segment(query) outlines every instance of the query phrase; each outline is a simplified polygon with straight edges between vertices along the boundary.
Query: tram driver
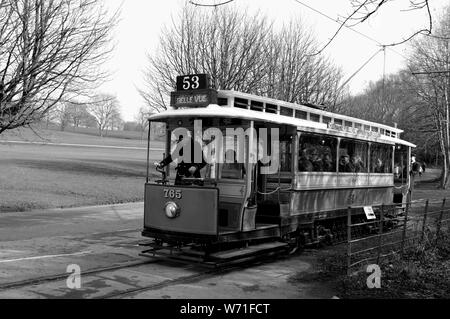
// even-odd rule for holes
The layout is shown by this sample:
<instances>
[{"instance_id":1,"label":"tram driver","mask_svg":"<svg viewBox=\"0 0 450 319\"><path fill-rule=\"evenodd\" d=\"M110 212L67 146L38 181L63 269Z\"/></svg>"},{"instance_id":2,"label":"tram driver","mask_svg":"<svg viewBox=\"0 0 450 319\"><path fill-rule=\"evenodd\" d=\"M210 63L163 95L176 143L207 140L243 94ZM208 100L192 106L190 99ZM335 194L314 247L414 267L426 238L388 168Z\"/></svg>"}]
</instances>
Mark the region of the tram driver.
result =
<instances>
[{"instance_id":1,"label":"tram driver","mask_svg":"<svg viewBox=\"0 0 450 319\"><path fill-rule=\"evenodd\" d=\"M183 158L178 164L176 168L177 173L176 174L175 185L180 185L193 184L188 182L184 181L184 178L196 178L200 179L201 177L200 171L208 164L204 159L203 151L202 154L202 162L198 163L195 162L195 157L194 155L196 150L202 150L202 145L197 141L190 137L191 149L191 158L188 163L184 162L183 151L184 151L184 145L181 149L178 154L172 153L157 165L158 168L161 169L172 163L175 160L173 159L178 157ZM184 136L180 135L177 143L181 144Z\"/></svg>"}]
</instances>

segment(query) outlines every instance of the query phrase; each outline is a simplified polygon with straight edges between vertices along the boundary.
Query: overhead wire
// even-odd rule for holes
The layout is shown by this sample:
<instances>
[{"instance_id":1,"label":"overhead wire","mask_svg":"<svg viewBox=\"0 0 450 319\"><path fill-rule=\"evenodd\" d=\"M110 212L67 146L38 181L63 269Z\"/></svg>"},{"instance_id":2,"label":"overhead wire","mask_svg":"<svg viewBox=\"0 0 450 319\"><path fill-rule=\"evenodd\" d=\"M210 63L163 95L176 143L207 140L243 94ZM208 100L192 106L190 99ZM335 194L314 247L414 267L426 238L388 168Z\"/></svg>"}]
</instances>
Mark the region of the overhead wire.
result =
<instances>
[{"instance_id":1,"label":"overhead wire","mask_svg":"<svg viewBox=\"0 0 450 319\"><path fill-rule=\"evenodd\" d=\"M410 59L404 55L395 50L391 47L387 46L383 44L379 41L357 30L350 26L344 25L344 27L373 42L374 42L381 47L385 47L405 59L410 61ZM335 19L326 14L319 10L314 8L307 4L299 0L294 0L294 1L307 8L340 25L342 25L342 21L341 23L338 19Z\"/></svg>"}]
</instances>

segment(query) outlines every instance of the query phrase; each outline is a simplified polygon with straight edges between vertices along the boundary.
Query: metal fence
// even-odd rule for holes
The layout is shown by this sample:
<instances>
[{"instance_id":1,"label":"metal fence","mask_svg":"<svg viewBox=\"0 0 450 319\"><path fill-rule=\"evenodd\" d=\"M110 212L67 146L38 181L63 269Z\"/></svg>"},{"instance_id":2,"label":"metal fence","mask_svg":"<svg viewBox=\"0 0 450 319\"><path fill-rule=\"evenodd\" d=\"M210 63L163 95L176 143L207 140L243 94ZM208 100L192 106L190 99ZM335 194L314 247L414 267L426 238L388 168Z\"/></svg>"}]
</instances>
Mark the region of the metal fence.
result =
<instances>
[{"instance_id":1,"label":"metal fence","mask_svg":"<svg viewBox=\"0 0 450 319\"><path fill-rule=\"evenodd\" d=\"M373 220L367 219L362 206L348 208L347 217L347 273L349 274L357 268L374 262L378 263L382 260L396 255L402 257L406 249L425 243L438 244L439 240L446 234L450 234L450 201L444 199L440 201L419 200L409 202L405 204L391 204L372 207L375 215Z\"/></svg>"}]
</instances>

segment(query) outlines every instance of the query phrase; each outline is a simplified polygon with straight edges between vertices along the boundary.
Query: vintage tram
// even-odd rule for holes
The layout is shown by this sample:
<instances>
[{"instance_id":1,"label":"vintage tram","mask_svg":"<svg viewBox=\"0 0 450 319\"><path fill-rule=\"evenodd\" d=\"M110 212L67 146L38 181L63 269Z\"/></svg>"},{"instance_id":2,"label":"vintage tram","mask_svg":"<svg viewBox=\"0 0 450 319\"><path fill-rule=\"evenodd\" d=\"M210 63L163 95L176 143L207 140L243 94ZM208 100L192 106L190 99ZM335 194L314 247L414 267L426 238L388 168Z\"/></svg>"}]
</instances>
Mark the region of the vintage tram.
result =
<instances>
[{"instance_id":1,"label":"vintage tram","mask_svg":"<svg viewBox=\"0 0 450 319\"><path fill-rule=\"evenodd\" d=\"M324 240L333 241L345 236L346 215L348 206L372 206L396 202L400 206L409 199L411 186L410 171L411 150L414 145L400 138L401 129L324 111L311 105L299 105L263 97L232 91L217 91L208 87L207 75L178 77L177 91L172 93L171 102L173 109L150 116L147 181L145 188L145 211L143 236L153 238L153 252L164 247L195 247L207 256L228 247L245 246L270 241L288 244L295 247ZM193 165L204 162L195 168L199 171L190 177L178 176L177 170L183 151L189 148L188 139L197 143L190 148L202 148ZM175 153L181 157L165 162L166 166L156 165L161 176L149 173L150 159L156 155L160 161ZM184 146L180 147L180 132L184 132ZM356 218L366 218L362 210ZM207 152L209 156L207 162L202 158Z\"/></svg>"}]
</instances>

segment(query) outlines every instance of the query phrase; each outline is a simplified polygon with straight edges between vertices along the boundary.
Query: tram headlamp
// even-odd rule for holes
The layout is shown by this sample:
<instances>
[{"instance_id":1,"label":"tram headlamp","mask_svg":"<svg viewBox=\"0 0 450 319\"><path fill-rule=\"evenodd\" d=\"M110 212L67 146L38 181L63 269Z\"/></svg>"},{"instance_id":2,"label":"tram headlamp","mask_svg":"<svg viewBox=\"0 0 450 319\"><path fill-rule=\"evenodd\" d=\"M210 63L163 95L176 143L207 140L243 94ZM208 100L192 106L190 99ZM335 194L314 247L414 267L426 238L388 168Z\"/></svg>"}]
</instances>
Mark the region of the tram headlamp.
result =
<instances>
[{"instance_id":1,"label":"tram headlamp","mask_svg":"<svg viewBox=\"0 0 450 319\"><path fill-rule=\"evenodd\" d=\"M171 219L177 218L180 214L181 209L180 208L175 202L168 202L165 206L164 210L167 217Z\"/></svg>"}]
</instances>

